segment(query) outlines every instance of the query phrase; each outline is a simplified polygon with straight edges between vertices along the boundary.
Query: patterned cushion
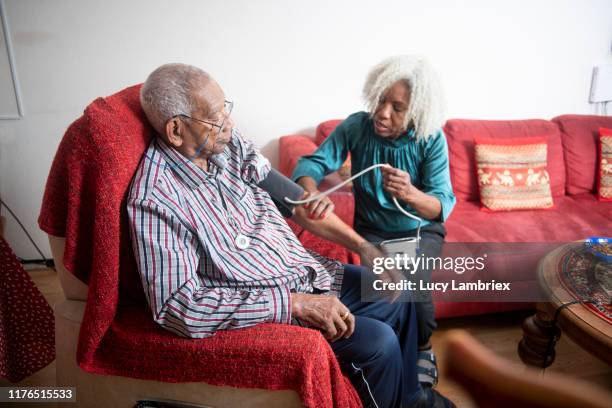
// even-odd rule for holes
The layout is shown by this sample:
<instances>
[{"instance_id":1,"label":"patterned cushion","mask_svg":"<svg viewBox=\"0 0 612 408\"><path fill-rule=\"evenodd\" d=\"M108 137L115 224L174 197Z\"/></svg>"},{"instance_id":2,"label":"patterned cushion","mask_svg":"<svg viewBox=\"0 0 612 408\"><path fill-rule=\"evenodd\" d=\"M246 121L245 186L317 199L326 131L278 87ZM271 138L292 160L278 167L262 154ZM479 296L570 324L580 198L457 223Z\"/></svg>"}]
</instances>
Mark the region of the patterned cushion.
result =
<instances>
[{"instance_id":1,"label":"patterned cushion","mask_svg":"<svg viewBox=\"0 0 612 408\"><path fill-rule=\"evenodd\" d=\"M447 139L448 145L451 178L454 192L458 201L479 201L478 183L476 169L474 138L487 138L512 143L511 141L517 139L545 138L548 146L547 155L547 168L551 181L551 190L554 198L565 196L566 170L564 155L564 145L561 140L561 135L558 125L550 121L538 119L520 120L499 120L449 119L444 126L444 133ZM602 126L609 127L603 124L593 128L597 129ZM593 157L593 174L595 169ZM595 152L595 144L593 144L593 152Z\"/></svg>"},{"instance_id":2,"label":"patterned cushion","mask_svg":"<svg viewBox=\"0 0 612 408\"><path fill-rule=\"evenodd\" d=\"M538 138L506 140L475 138L475 153L478 183L481 203L484 211L505 211L535 209L544 209L553 207L549 175L547 171L547 144L545 138Z\"/></svg>"},{"instance_id":3,"label":"patterned cushion","mask_svg":"<svg viewBox=\"0 0 612 408\"><path fill-rule=\"evenodd\" d=\"M602 201L612 201L612 129L600 128L599 143L599 157L598 180L598 198Z\"/></svg>"}]
</instances>

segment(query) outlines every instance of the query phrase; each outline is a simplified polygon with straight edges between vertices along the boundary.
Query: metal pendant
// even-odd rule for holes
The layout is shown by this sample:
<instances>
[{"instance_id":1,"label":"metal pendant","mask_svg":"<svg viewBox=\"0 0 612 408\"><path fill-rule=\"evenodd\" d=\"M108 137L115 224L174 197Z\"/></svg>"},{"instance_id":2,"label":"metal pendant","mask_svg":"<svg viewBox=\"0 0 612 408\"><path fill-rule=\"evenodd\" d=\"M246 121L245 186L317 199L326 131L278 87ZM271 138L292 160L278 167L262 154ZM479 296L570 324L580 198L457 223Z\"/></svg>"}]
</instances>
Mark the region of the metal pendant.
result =
<instances>
[{"instance_id":1,"label":"metal pendant","mask_svg":"<svg viewBox=\"0 0 612 408\"><path fill-rule=\"evenodd\" d=\"M242 234L238 234L238 235L235 239L235 243L236 247L243 250L248 248L250 244L250 238Z\"/></svg>"}]
</instances>

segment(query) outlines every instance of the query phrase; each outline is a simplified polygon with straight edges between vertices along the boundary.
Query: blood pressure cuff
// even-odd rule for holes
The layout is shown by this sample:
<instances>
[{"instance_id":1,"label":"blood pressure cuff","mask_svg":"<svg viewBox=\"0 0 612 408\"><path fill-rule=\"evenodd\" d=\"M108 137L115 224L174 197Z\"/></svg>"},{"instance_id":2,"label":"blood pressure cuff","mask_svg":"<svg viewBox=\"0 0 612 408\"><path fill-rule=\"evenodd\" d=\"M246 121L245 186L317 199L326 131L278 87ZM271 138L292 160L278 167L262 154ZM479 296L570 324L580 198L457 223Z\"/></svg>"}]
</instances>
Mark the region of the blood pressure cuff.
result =
<instances>
[{"instance_id":1,"label":"blood pressure cuff","mask_svg":"<svg viewBox=\"0 0 612 408\"><path fill-rule=\"evenodd\" d=\"M271 169L266 178L259 183L258 186L267 192L268 192L276 206L283 216L287 218L292 217L295 205L286 202L284 198L287 197L292 200L301 200L304 193L304 189L296 183L279 172L275 169Z\"/></svg>"}]
</instances>

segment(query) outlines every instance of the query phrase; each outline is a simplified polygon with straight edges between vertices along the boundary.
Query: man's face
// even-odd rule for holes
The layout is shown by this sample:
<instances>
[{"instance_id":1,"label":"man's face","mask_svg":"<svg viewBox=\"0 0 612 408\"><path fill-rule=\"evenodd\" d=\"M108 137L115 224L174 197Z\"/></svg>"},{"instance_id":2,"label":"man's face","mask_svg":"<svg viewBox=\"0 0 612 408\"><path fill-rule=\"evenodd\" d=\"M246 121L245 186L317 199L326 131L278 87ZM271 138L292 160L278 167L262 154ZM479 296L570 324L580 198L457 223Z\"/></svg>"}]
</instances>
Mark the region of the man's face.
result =
<instances>
[{"instance_id":1,"label":"man's face","mask_svg":"<svg viewBox=\"0 0 612 408\"><path fill-rule=\"evenodd\" d=\"M196 102L196 110L190 114L193 119L185 118L186 130L183 136L183 140L186 146L194 153L200 156L207 157L217 154L222 153L229 142L231 138L231 131L234 125L233 121L225 110L225 96L222 90L218 84L211 80L193 96ZM200 119L209 123L205 123L194 119ZM223 124L222 131L219 130Z\"/></svg>"},{"instance_id":2,"label":"man's face","mask_svg":"<svg viewBox=\"0 0 612 408\"><path fill-rule=\"evenodd\" d=\"M374 128L376 133L381 137L394 139L401 135L406 130L405 121L410 101L410 90L404 81L398 81L386 90L381 97L374 113Z\"/></svg>"}]
</instances>

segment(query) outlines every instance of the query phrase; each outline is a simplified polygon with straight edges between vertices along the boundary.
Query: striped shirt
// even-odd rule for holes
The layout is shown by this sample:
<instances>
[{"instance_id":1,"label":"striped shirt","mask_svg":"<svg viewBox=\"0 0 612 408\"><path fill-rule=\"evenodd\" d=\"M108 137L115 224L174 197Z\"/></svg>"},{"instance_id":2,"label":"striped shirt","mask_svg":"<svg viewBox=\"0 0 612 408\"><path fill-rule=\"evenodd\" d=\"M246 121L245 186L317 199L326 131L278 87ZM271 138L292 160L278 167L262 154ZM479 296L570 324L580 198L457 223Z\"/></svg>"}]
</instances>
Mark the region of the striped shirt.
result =
<instances>
[{"instance_id":1,"label":"striped shirt","mask_svg":"<svg viewBox=\"0 0 612 408\"><path fill-rule=\"evenodd\" d=\"M241 328L264 322L291 323L290 292L310 293L315 289L337 296L341 287L343 266L337 262L320 256L304 249L266 192L256 185L270 172L270 164L249 141L233 130L230 142L216 162L225 161L224 167L210 161L208 171L203 170L159 138L154 138L147 150L132 181L127 206L133 245L144 290L155 321L170 331L186 337L201 338L213 335L217 330ZM247 236L251 242L246 248L235 243L239 234Z\"/></svg>"}]
</instances>

